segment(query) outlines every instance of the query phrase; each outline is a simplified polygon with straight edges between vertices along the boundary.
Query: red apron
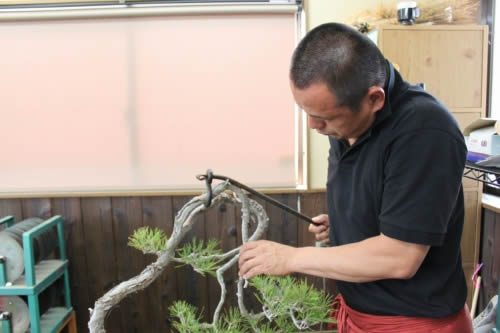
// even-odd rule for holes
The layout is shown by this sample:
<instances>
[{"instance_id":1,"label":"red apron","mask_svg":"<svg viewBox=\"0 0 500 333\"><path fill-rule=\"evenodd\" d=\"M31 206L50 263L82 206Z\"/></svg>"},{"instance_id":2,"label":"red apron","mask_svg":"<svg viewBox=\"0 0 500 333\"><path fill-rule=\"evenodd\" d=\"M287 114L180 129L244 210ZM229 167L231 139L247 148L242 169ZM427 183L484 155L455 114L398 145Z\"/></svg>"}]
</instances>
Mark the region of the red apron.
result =
<instances>
[{"instance_id":1,"label":"red apron","mask_svg":"<svg viewBox=\"0 0 500 333\"><path fill-rule=\"evenodd\" d=\"M384 333L388 332L409 333L427 333L431 332L448 333L473 333L472 322L469 313L467 305L458 313L444 318L427 318L399 316L386 316L372 315L359 312L349 307L340 294L335 298L332 316L336 321L336 324L330 324L329 329L337 329L339 333Z\"/></svg>"}]
</instances>

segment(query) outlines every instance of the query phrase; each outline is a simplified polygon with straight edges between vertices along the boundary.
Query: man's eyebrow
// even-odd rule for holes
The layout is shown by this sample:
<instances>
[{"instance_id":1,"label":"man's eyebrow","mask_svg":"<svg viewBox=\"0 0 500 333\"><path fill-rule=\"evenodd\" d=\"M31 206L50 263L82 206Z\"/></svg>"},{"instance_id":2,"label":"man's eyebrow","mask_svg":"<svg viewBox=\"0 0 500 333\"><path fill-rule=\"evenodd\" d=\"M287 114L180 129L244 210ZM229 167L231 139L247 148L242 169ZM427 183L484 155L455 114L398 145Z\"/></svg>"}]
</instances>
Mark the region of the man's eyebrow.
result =
<instances>
[{"instance_id":1,"label":"man's eyebrow","mask_svg":"<svg viewBox=\"0 0 500 333\"><path fill-rule=\"evenodd\" d=\"M334 117L324 117L316 115L308 114L308 116L316 119L325 120L329 120L333 118Z\"/></svg>"}]
</instances>

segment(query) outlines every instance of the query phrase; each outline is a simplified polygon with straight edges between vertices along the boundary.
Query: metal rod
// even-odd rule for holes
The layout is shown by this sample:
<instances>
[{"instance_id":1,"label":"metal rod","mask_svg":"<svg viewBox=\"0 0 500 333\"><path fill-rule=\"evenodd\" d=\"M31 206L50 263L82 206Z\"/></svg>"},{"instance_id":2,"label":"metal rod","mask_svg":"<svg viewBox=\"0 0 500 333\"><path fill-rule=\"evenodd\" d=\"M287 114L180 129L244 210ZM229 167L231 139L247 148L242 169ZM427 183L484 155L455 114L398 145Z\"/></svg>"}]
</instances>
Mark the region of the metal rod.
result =
<instances>
[{"instance_id":1,"label":"metal rod","mask_svg":"<svg viewBox=\"0 0 500 333\"><path fill-rule=\"evenodd\" d=\"M289 4L248 4L231 5L227 4L190 6L191 5L163 5L159 6L151 5L132 5L115 3L117 4L113 6L94 6L90 8L83 6L79 8L73 7L41 8L36 8L36 10L24 8L18 9L4 9L0 8L0 22L12 22L38 20L54 20L85 19L135 17L170 16L203 15L239 14L248 15L273 14L291 14L297 12L298 6Z\"/></svg>"},{"instance_id":2,"label":"metal rod","mask_svg":"<svg viewBox=\"0 0 500 333\"><path fill-rule=\"evenodd\" d=\"M198 175L195 177L199 180L204 180L213 179L217 179L225 181L229 181L233 185L240 188L245 190L250 193L266 201L303 220L309 223L318 226L322 224L320 223L314 222L311 218L291 208L268 196L257 191L252 188L237 181L231 178L225 176L212 174L210 169L209 171L208 169L207 174L202 175ZM212 201L211 200L211 191L208 191L209 195L208 202ZM207 181L207 191L209 184Z\"/></svg>"}]
</instances>

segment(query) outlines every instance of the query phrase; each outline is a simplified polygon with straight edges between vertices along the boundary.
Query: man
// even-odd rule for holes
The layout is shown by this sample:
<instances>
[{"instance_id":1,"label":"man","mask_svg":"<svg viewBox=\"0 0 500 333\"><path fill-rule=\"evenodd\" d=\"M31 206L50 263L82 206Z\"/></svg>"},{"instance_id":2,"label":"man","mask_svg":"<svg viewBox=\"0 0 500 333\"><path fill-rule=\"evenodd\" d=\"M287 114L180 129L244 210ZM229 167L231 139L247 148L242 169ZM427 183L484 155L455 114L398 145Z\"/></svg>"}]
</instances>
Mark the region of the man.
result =
<instances>
[{"instance_id":1,"label":"man","mask_svg":"<svg viewBox=\"0 0 500 333\"><path fill-rule=\"evenodd\" d=\"M419 87L408 85L368 38L347 26L332 23L319 26L307 34L294 52L290 73L291 88L295 101L307 114L310 127L329 137L330 145L327 190L328 214L313 218L322 225L309 227L318 240L333 245L326 248L313 247L295 248L268 241L248 242L240 251L240 275L247 279L259 274L282 275L297 272L338 280L340 310L336 314L340 332L473 332L466 305L466 282L461 264L460 243L464 218L464 201L461 181L466 157L464 139L453 117L440 102Z\"/></svg>"}]
</instances>

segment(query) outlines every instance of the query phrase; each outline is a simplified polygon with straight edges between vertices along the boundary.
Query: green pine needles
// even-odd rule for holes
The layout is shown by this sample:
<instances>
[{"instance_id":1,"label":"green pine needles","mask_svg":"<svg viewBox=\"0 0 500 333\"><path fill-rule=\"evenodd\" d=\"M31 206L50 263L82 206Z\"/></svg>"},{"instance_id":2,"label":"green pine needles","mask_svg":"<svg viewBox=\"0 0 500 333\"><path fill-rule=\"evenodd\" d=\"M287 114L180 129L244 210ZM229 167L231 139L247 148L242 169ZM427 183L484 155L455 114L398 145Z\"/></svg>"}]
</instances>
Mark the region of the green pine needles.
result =
<instances>
[{"instance_id":1,"label":"green pine needles","mask_svg":"<svg viewBox=\"0 0 500 333\"><path fill-rule=\"evenodd\" d=\"M177 256L174 260L182 264L179 266L188 265L192 266L194 270L204 276L207 273L215 277L215 271L221 266L221 262L224 258L221 250L217 248L219 244L217 240L210 240L205 244L204 240L197 241L195 237L191 243L187 243L181 248L176 250ZM151 228L146 226L138 229L129 237L128 245L137 249L146 254L158 254L167 248L168 238L163 231L158 228Z\"/></svg>"},{"instance_id":2,"label":"green pine needles","mask_svg":"<svg viewBox=\"0 0 500 333\"><path fill-rule=\"evenodd\" d=\"M215 271L221 266L222 256L222 251L216 247L219 245L217 240L208 240L205 245L204 240L197 241L195 237L191 243L187 243L181 248L176 251L180 258L177 260L185 265L191 265L195 271L199 273L203 276L207 273L215 277L216 276Z\"/></svg>"},{"instance_id":3,"label":"green pine needles","mask_svg":"<svg viewBox=\"0 0 500 333\"><path fill-rule=\"evenodd\" d=\"M194 306L184 301L177 301L169 308L170 314L178 319L178 320L173 323L173 327L179 331L185 333L200 333L204 332L201 322L201 314L197 316L197 308Z\"/></svg>"},{"instance_id":4,"label":"green pine needles","mask_svg":"<svg viewBox=\"0 0 500 333\"><path fill-rule=\"evenodd\" d=\"M152 228L145 226L147 227L142 227L134 231L134 233L129 238L128 245L133 247L141 251L146 254L157 254L166 249L167 245L168 239L164 232L158 228Z\"/></svg>"},{"instance_id":5,"label":"green pine needles","mask_svg":"<svg viewBox=\"0 0 500 333\"><path fill-rule=\"evenodd\" d=\"M241 315L237 308L230 308L221 318L214 328L209 325L201 323L201 314L198 316L196 307L184 301L176 301L169 309L171 316L177 318L177 320L173 322L173 327L181 333L204 333L213 332L236 333L249 332L250 327L248 322Z\"/></svg>"},{"instance_id":6,"label":"green pine needles","mask_svg":"<svg viewBox=\"0 0 500 333\"><path fill-rule=\"evenodd\" d=\"M299 280L289 276L282 277L256 276L248 282L256 291L255 296L262 306L262 312L257 314L248 313L242 314L238 308L230 308L219 316L222 304L216 312L213 323L202 323L202 314L197 314L197 308L183 301L177 301L169 309L171 316L175 318L173 325L176 330L181 333L267 333L309 331L320 324L332 322L329 316L332 304L332 298L322 291L316 289L305 280ZM215 240L206 241L194 239L175 251L175 257L170 258L181 265L190 265L194 270L202 275L208 274L222 281L221 276L227 265L237 263L238 248L223 254L218 247L219 243ZM164 232L157 228L142 227L136 230L129 238L129 245L145 253L151 253L159 255L167 249L168 239ZM224 264L231 257L230 262Z\"/></svg>"},{"instance_id":7,"label":"green pine needles","mask_svg":"<svg viewBox=\"0 0 500 333\"><path fill-rule=\"evenodd\" d=\"M256 289L256 297L262 306L263 312L259 315L242 316L237 308L232 308L222 315L219 321L214 327L200 323L201 315L196 315L196 308L183 301L176 302L170 308L171 316L177 318L173 326L181 333L207 333L211 332L226 333L246 333L254 332L265 333L311 331L313 327L322 323L331 323L329 316L332 304L332 298L322 291L316 289L308 284L306 280L298 280L290 276L282 277L257 276L250 281L250 285Z\"/></svg>"},{"instance_id":8,"label":"green pine needles","mask_svg":"<svg viewBox=\"0 0 500 333\"><path fill-rule=\"evenodd\" d=\"M305 330L321 323L326 323L330 322L329 316L332 304L332 298L324 292L319 290L308 284L306 280L298 280L290 276L281 277L257 276L250 281L250 285L254 287L259 292L255 294L258 300L262 304L264 316L270 321L274 322L278 332L291 332L297 330Z\"/></svg>"}]
</instances>

